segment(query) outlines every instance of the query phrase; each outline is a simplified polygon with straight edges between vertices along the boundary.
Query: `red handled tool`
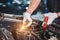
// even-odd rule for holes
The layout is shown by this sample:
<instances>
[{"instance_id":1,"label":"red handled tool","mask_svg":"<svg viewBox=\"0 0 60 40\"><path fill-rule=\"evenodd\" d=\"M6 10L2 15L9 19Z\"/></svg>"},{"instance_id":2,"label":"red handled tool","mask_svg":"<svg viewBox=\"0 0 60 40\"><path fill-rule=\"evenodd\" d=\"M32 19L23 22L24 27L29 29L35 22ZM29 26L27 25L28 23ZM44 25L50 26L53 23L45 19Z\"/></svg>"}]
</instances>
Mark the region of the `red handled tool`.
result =
<instances>
[{"instance_id":1,"label":"red handled tool","mask_svg":"<svg viewBox=\"0 0 60 40\"><path fill-rule=\"evenodd\" d=\"M44 19L43 25L42 26L44 31L47 27L47 25L48 19L49 17L47 15Z\"/></svg>"}]
</instances>

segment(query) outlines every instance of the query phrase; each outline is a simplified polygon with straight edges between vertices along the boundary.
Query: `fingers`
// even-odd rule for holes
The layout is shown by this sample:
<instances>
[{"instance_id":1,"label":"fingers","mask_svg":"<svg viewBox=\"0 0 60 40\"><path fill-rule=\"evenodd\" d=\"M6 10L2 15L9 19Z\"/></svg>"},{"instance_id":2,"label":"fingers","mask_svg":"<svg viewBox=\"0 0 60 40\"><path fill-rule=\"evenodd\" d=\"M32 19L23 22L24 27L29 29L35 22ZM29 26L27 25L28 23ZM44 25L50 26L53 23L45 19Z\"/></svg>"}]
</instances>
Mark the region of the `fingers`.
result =
<instances>
[{"instance_id":1,"label":"fingers","mask_svg":"<svg viewBox=\"0 0 60 40\"><path fill-rule=\"evenodd\" d=\"M26 12L23 14L24 19L23 17L23 24L26 23L27 19L28 20L28 24L25 26L28 27L32 24L32 20L30 16L31 16L31 14Z\"/></svg>"},{"instance_id":2,"label":"fingers","mask_svg":"<svg viewBox=\"0 0 60 40\"><path fill-rule=\"evenodd\" d=\"M29 22L26 26L26 27L30 27L30 26L32 23L33 22Z\"/></svg>"},{"instance_id":3,"label":"fingers","mask_svg":"<svg viewBox=\"0 0 60 40\"><path fill-rule=\"evenodd\" d=\"M29 22L26 27L29 27L32 23L32 19L31 18L27 19L29 20Z\"/></svg>"},{"instance_id":4,"label":"fingers","mask_svg":"<svg viewBox=\"0 0 60 40\"><path fill-rule=\"evenodd\" d=\"M24 18L23 21L23 23L25 23L27 19L29 22L26 26L27 27L29 27L32 23L32 19L30 18Z\"/></svg>"},{"instance_id":5,"label":"fingers","mask_svg":"<svg viewBox=\"0 0 60 40\"><path fill-rule=\"evenodd\" d=\"M23 20L23 23L26 22L27 19L25 17Z\"/></svg>"}]
</instances>

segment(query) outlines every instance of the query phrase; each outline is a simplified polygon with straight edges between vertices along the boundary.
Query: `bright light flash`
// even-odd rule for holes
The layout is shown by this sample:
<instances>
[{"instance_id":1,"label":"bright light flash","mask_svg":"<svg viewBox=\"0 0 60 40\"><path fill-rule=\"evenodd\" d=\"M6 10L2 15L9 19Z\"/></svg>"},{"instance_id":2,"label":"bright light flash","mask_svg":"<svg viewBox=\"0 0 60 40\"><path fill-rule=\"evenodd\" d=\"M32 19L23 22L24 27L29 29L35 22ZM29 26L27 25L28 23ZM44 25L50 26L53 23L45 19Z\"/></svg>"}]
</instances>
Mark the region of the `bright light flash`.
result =
<instances>
[{"instance_id":1,"label":"bright light flash","mask_svg":"<svg viewBox=\"0 0 60 40\"><path fill-rule=\"evenodd\" d=\"M23 31L27 28L24 26L22 26L20 30L21 31Z\"/></svg>"}]
</instances>

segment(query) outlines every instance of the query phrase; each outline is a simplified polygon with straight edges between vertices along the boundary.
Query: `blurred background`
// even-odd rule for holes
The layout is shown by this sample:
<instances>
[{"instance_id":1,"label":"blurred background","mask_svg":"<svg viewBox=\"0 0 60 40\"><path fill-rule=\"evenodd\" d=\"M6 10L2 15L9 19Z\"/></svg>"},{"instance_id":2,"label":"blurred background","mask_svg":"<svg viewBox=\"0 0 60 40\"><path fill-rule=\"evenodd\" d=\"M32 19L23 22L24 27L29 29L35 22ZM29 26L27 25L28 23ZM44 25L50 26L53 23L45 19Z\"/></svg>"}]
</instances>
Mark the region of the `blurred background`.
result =
<instances>
[{"instance_id":1,"label":"blurred background","mask_svg":"<svg viewBox=\"0 0 60 40\"><path fill-rule=\"evenodd\" d=\"M27 8L30 3L30 0L0 0L0 12L4 13L13 14L20 14L18 15L22 14L22 11L23 13L26 9L26 6Z\"/></svg>"},{"instance_id":2,"label":"blurred background","mask_svg":"<svg viewBox=\"0 0 60 40\"><path fill-rule=\"evenodd\" d=\"M1 13L7 13L7 14L16 14L16 15L22 15L24 11L25 12L28 9L28 5L30 4L31 0L0 0L0 11ZM33 12L34 15L33 15L33 18L38 19L43 21L43 18L44 18L43 14L40 13L47 12L47 10L45 10L45 9L48 9L46 8L46 2L47 0L43 0L41 2L37 9ZM38 17L37 17L38 14ZM45 8L45 9L44 8Z\"/></svg>"}]
</instances>

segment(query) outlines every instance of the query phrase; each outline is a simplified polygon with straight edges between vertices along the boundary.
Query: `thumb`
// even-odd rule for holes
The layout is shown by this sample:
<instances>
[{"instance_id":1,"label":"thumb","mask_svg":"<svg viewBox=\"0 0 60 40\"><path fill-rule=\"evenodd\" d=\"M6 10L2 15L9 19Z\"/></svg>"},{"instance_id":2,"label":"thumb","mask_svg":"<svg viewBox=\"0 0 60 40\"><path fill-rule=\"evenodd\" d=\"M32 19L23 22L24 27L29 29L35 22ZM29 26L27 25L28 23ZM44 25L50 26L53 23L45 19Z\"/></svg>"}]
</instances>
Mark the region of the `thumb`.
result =
<instances>
[{"instance_id":1,"label":"thumb","mask_svg":"<svg viewBox=\"0 0 60 40\"><path fill-rule=\"evenodd\" d=\"M30 17L28 20L29 22L26 27L29 27L32 23L32 19Z\"/></svg>"},{"instance_id":2,"label":"thumb","mask_svg":"<svg viewBox=\"0 0 60 40\"><path fill-rule=\"evenodd\" d=\"M25 17L23 20L23 24L26 20L26 19Z\"/></svg>"}]
</instances>

